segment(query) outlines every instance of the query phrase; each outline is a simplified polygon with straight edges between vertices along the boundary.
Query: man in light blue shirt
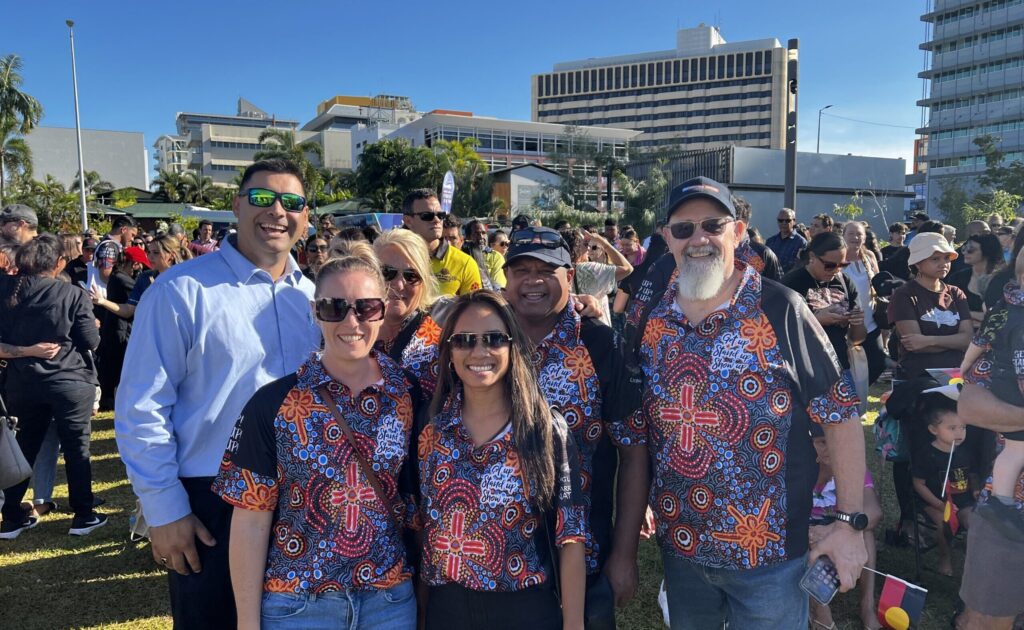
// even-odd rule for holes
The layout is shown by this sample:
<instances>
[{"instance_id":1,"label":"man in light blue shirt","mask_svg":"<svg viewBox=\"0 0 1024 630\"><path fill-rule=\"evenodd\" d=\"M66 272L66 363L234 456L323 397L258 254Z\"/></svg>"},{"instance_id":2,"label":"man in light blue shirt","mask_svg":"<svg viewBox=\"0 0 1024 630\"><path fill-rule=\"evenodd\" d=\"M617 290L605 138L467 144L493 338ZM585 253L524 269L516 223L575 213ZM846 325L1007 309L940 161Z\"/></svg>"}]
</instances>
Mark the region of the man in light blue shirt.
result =
<instances>
[{"instance_id":1,"label":"man in light blue shirt","mask_svg":"<svg viewBox=\"0 0 1024 630\"><path fill-rule=\"evenodd\" d=\"M172 615L177 628L223 628L235 626L235 609L228 568L228 538L232 508L210 491L232 429L246 402L262 385L295 371L306 357L320 346L320 335L310 308L314 287L290 256L290 249L307 230L308 213L299 169L285 159L253 163L246 171L232 207L238 223L237 235L224 241L219 251L175 266L161 274L139 302L116 402L115 424L118 447L150 528L153 558L169 570Z\"/></svg>"}]
</instances>

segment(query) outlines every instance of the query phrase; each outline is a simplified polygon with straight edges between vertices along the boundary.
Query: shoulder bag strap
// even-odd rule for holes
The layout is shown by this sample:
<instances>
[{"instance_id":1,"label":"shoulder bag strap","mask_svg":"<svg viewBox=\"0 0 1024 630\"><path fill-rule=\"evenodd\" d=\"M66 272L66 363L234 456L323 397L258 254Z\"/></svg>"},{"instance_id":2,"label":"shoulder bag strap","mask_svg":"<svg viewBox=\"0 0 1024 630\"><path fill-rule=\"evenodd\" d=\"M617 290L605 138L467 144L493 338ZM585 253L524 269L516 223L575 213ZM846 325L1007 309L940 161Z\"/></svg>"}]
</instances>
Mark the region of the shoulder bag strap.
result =
<instances>
[{"instance_id":1,"label":"shoulder bag strap","mask_svg":"<svg viewBox=\"0 0 1024 630\"><path fill-rule=\"evenodd\" d=\"M337 406L326 385L320 385L317 390L322 400L328 408L339 425L359 465L371 486L383 503L398 531L402 532L402 527L395 512L393 505L372 468L360 452L351 429L343 416L338 410Z\"/></svg>"}]
</instances>

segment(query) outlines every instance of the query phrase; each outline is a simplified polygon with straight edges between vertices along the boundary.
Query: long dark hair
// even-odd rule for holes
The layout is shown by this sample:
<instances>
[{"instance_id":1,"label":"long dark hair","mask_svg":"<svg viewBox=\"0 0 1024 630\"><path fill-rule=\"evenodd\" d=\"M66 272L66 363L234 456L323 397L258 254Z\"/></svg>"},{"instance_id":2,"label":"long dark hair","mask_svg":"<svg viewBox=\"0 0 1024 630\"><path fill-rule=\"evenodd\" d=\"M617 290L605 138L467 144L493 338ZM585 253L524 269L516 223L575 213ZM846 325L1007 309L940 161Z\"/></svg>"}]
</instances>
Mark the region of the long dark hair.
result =
<instances>
[{"instance_id":1,"label":"long dark hair","mask_svg":"<svg viewBox=\"0 0 1024 630\"><path fill-rule=\"evenodd\" d=\"M799 258L805 267L810 261L810 254L812 253L819 258L829 252L837 250L843 250L847 248L847 244L841 235L832 231L820 232L811 239L806 247L800 251Z\"/></svg>"},{"instance_id":2,"label":"long dark hair","mask_svg":"<svg viewBox=\"0 0 1024 630\"><path fill-rule=\"evenodd\" d=\"M37 236L18 248L15 259L15 264L18 270L18 278L13 290L6 300L6 305L10 308L16 307L19 301L19 294L26 277L42 275L53 271L56 267L63 254L64 247L59 238L51 234L45 233Z\"/></svg>"},{"instance_id":3,"label":"long dark hair","mask_svg":"<svg viewBox=\"0 0 1024 630\"><path fill-rule=\"evenodd\" d=\"M511 403L511 419L512 431L524 475L535 489L534 502L542 509L547 509L553 499L555 483L555 469L551 411L540 389L531 358L533 345L522 331L505 299L494 291L480 290L459 297L452 306L441 335L438 363L440 367L438 382L429 410L431 417L436 417L458 392L461 385L457 374L451 365L451 347L447 340L453 333L460 317L473 305L485 306L495 311L512 337L509 353L509 365L504 381Z\"/></svg>"}]
</instances>

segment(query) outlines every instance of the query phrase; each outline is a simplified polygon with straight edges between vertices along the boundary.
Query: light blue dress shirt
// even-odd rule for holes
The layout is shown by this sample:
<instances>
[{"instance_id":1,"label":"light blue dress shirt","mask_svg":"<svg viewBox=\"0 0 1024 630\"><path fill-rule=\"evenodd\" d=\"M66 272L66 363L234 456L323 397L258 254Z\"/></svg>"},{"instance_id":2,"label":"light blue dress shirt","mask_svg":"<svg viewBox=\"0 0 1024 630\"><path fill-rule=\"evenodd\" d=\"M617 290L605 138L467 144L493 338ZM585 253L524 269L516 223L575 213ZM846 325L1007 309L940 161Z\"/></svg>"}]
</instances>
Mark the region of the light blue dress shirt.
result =
<instances>
[{"instance_id":1,"label":"light blue dress shirt","mask_svg":"<svg viewBox=\"0 0 1024 630\"><path fill-rule=\"evenodd\" d=\"M177 265L159 275L138 303L115 405L115 431L120 454L149 526L161 526L190 514L189 498L178 478L216 476L232 428L247 401L262 385L293 372L319 347L321 336L310 306L315 288L290 257L284 274L277 282L243 256L227 238L219 251Z\"/></svg>"}]
</instances>

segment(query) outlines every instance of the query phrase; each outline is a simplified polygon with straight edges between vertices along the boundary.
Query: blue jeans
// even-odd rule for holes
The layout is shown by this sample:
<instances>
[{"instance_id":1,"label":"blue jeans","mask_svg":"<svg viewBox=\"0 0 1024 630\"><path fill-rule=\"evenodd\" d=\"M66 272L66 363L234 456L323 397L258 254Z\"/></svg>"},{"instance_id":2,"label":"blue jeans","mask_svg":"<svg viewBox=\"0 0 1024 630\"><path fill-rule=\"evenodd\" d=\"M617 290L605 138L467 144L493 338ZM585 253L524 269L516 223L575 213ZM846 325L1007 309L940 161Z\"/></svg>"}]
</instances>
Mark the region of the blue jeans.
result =
<instances>
[{"instance_id":1,"label":"blue jeans","mask_svg":"<svg viewBox=\"0 0 1024 630\"><path fill-rule=\"evenodd\" d=\"M264 630L415 630L417 613L412 580L408 580L388 589L379 589L340 591L314 595L308 594L296 595L281 593L264 593L262 605L261 625Z\"/></svg>"},{"instance_id":2,"label":"blue jeans","mask_svg":"<svg viewBox=\"0 0 1024 630\"><path fill-rule=\"evenodd\" d=\"M705 568L663 551L664 575L672 630L721 630L723 621L729 620L729 628L767 630L805 630L808 625L808 597L800 587L799 582L807 567L806 556L761 568L742 570Z\"/></svg>"},{"instance_id":3,"label":"blue jeans","mask_svg":"<svg viewBox=\"0 0 1024 630\"><path fill-rule=\"evenodd\" d=\"M33 466L32 483L34 505L40 505L45 502L51 501L55 482L60 445L59 438L57 434L57 424L55 422L50 424Z\"/></svg>"}]
</instances>

